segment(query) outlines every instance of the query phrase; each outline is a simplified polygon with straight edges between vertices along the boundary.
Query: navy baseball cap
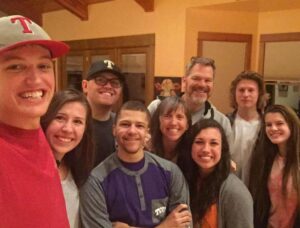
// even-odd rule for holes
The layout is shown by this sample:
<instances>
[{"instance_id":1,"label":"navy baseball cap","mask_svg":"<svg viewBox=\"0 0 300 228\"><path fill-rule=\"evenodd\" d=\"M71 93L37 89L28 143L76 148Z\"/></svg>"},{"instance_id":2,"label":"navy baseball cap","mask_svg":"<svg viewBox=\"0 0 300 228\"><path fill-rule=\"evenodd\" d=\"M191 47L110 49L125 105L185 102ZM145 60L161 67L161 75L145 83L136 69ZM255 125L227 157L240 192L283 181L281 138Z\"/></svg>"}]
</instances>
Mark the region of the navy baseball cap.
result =
<instances>
[{"instance_id":1,"label":"navy baseball cap","mask_svg":"<svg viewBox=\"0 0 300 228\"><path fill-rule=\"evenodd\" d=\"M91 80L98 76L99 76L100 73L105 72L109 72L117 76L121 82L125 82L125 78L121 71L115 64L115 63L110 60L104 60L100 61L93 62L89 69L86 80Z\"/></svg>"}]
</instances>

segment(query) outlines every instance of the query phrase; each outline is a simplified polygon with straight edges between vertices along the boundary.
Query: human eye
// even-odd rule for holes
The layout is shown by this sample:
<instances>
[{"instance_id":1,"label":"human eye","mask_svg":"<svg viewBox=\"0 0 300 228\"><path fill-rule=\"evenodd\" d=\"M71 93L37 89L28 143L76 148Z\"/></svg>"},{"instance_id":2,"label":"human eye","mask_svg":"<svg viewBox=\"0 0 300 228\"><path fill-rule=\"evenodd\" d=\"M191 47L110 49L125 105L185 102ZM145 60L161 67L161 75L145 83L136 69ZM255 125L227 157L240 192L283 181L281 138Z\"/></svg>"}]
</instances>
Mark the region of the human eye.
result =
<instances>
[{"instance_id":1,"label":"human eye","mask_svg":"<svg viewBox=\"0 0 300 228\"><path fill-rule=\"evenodd\" d=\"M176 118L179 120L181 120L185 118L185 116L181 114L177 114L179 115L176 115Z\"/></svg>"},{"instance_id":2,"label":"human eye","mask_svg":"<svg viewBox=\"0 0 300 228\"><path fill-rule=\"evenodd\" d=\"M203 144L203 140L199 139L195 139L194 142L194 144L201 145Z\"/></svg>"},{"instance_id":3,"label":"human eye","mask_svg":"<svg viewBox=\"0 0 300 228\"><path fill-rule=\"evenodd\" d=\"M171 114L167 113L166 113L161 116L164 118L170 118L171 116Z\"/></svg>"},{"instance_id":4,"label":"human eye","mask_svg":"<svg viewBox=\"0 0 300 228\"><path fill-rule=\"evenodd\" d=\"M130 123L128 122L121 122L119 125L122 127L126 128L130 127Z\"/></svg>"},{"instance_id":5,"label":"human eye","mask_svg":"<svg viewBox=\"0 0 300 228\"><path fill-rule=\"evenodd\" d=\"M111 79L110 82L112 86L116 88L121 86L121 84L119 80L117 79Z\"/></svg>"},{"instance_id":6,"label":"human eye","mask_svg":"<svg viewBox=\"0 0 300 228\"><path fill-rule=\"evenodd\" d=\"M25 69L26 69L26 65L22 64L17 64L17 63L15 64L11 64L6 67L6 70L12 72L19 72Z\"/></svg>"},{"instance_id":7,"label":"human eye","mask_svg":"<svg viewBox=\"0 0 300 228\"><path fill-rule=\"evenodd\" d=\"M219 142L215 141L211 141L210 145L211 143L211 146L218 146L219 144Z\"/></svg>"},{"instance_id":8,"label":"human eye","mask_svg":"<svg viewBox=\"0 0 300 228\"><path fill-rule=\"evenodd\" d=\"M139 129L144 129L145 127L145 125L140 123L136 124L136 127Z\"/></svg>"},{"instance_id":9,"label":"human eye","mask_svg":"<svg viewBox=\"0 0 300 228\"><path fill-rule=\"evenodd\" d=\"M96 77L95 80L96 83L101 85L105 85L107 82L107 80L105 78L101 77Z\"/></svg>"},{"instance_id":10,"label":"human eye","mask_svg":"<svg viewBox=\"0 0 300 228\"><path fill-rule=\"evenodd\" d=\"M42 63L38 65L38 67L41 71L46 72L52 69L53 69L53 65L51 61L50 63Z\"/></svg>"},{"instance_id":11,"label":"human eye","mask_svg":"<svg viewBox=\"0 0 300 228\"><path fill-rule=\"evenodd\" d=\"M85 121L84 123L84 120L80 119L74 119L74 121L73 122L77 125L84 125Z\"/></svg>"},{"instance_id":12,"label":"human eye","mask_svg":"<svg viewBox=\"0 0 300 228\"><path fill-rule=\"evenodd\" d=\"M56 115L54 119L59 122L63 122L65 119L65 117L63 115L59 114L57 115Z\"/></svg>"}]
</instances>

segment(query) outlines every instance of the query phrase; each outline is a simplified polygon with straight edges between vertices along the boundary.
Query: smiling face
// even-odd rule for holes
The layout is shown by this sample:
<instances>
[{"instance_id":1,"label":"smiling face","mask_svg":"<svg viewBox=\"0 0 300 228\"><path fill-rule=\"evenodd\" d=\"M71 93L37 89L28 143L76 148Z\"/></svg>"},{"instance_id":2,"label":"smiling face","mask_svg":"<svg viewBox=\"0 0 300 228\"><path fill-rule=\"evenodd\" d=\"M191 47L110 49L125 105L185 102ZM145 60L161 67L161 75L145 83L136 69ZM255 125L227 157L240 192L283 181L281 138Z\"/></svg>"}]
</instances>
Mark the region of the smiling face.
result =
<instances>
[{"instance_id":1,"label":"smiling face","mask_svg":"<svg viewBox=\"0 0 300 228\"><path fill-rule=\"evenodd\" d=\"M40 117L46 112L54 91L54 75L53 64L50 53L48 50L38 45L28 45L13 49L0 54L0 120L6 124L25 129L34 129L39 127Z\"/></svg>"},{"instance_id":2,"label":"smiling face","mask_svg":"<svg viewBox=\"0 0 300 228\"><path fill-rule=\"evenodd\" d=\"M270 112L265 115L265 126L266 126L265 130L268 137L272 143L277 145L281 148L285 148L287 142L291 134L291 133L290 129L286 121L282 115L283 114L281 114L277 112Z\"/></svg>"},{"instance_id":3,"label":"smiling face","mask_svg":"<svg viewBox=\"0 0 300 228\"><path fill-rule=\"evenodd\" d=\"M85 130L86 124L86 114L87 116L86 108L79 102L70 102L63 105L61 109L59 110L54 118L50 123L46 130L45 134L48 141L54 153L54 155L57 160L61 160L65 154L69 152L75 148L79 144L82 139Z\"/></svg>"},{"instance_id":4,"label":"smiling face","mask_svg":"<svg viewBox=\"0 0 300 228\"><path fill-rule=\"evenodd\" d=\"M237 84L235 96L238 107L238 108L255 109L256 109L259 95L258 86L256 82L252 80L242 80Z\"/></svg>"},{"instance_id":5,"label":"smiling face","mask_svg":"<svg viewBox=\"0 0 300 228\"><path fill-rule=\"evenodd\" d=\"M185 113L183 107L178 107L177 109L168 113L164 113L159 117L160 125L160 130L162 134L163 138L164 141L169 142L177 142L185 132L188 128L188 121Z\"/></svg>"},{"instance_id":6,"label":"smiling face","mask_svg":"<svg viewBox=\"0 0 300 228\"><path fill-rule=\"evenodd\" d=\"M206 176L207 175L211 173L219 162L221 158L222 142L221 134L219 130L216 128L207 128L203 129L198 133L194 139L192 146L192 158L196 164L197 164L202 175Z\"/></svg>"},{"instance_id":7,"label":"smiling face","mask_svg":"<svg viewBox=\"0 0 300 228\"><path fill-rule=\"evenodd\" d=\"M127 161L131 161L135 160L137 161L143 157L143 149L147 139L149 135L148 121L146 113L139 111L125 110L121 110L116 123L113 129L113 133L116 139L118 146L118 155L122 160Z\"/></svg>"},{"instance_id":8,"label":"smiling face","mask_svg":"<svg viewBox=\"0 0 300 228\"><path fill-rule=\"evenodd\" d=\"M82 84L83 90L87 95L87 97L91 105L91 106L95 106L99 105L104 106L112 106L117 103L120 97L122 91L122 87L116 88L109 83L107 83L104 85L98 84L96 83L96 79L92 79L90 80L83 80ZM110 81L113 79L115 80L119 80L117 76L109 72L103 72L96 76L98 78L102 77Z\"/></svg>"},{"instance_id":9,"label":"smiling face","mask_svg":"<svg viewBox=\"0 0 300 228\"><path fill-rule=\"evenodd\" d=\"M189 105L198 106L198 107L203 105L205 101L209 100L208 99L211 95L213 87L213 68L210 66L204 66L200 64L195 64L188 75L183 78L183 81L185 85L185 97L186 101Z\"/></svg>"}]
</instances>

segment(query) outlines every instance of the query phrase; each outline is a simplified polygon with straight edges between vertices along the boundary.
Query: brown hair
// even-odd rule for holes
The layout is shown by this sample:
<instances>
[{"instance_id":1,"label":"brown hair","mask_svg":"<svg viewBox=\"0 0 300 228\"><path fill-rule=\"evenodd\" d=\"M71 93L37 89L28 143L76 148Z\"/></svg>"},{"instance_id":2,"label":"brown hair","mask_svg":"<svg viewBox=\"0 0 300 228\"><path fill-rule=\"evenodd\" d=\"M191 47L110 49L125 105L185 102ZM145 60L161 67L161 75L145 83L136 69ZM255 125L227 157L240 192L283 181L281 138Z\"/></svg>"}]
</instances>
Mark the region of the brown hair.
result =
<instances>
[{"instance_id":1,"label":"brown hair","mask_svg":"<svg viewBox=\"0 0 300 228\"><path fill-rule=\"evenodd\" d=\"M45 115L41 119L41 124L44 131L46 131L49 125L53 120L56 116L59 110L66 104L70 102L78 102L82 104L86 110L86 127L81 141L78 146L71 151L66 154L63 158L64 163L70 170L77 186L80 187L84 184L88 177L93 167L94 163L94 150L92 130L92 124L91 109L87 100L83 93L77 90L71 89L66 89L68 90L61 91L55 94L49 106L48 110Z\"/></svg>"},{"instance_id":2,"label":"brown hair","mask_svg":"<svg viewBox=\"0 0 300 228\"><path fill-rule=\"evenodd\" d=\"M259 113L261 113L264 107L265 96L265 88L263 78L261 75L253 71L242 71L241 73L237 75L235 79L231 82L230 93L230 99L231 107L235 109L235 111L238 107L236 100L236 88L240 81L245 80L249 80L253 81L257 83L258 89L259 95L258 93L257 109Z\"/></svg>"},{"instance_id":3,"label":"brown hair","mask_svg":"<svg viewBox=\"0 0 300 228\"><path fill-rule=\"evenodd\" d=\"M215 65L215 61L213 59L205 57L191 57L191 58L187 65L186 66L185 72L185 76L188 76L193 67L197 64L204 66L210 66L213 70L213 75L215 75L216 66Z\"/></svg>"}]
</instances>

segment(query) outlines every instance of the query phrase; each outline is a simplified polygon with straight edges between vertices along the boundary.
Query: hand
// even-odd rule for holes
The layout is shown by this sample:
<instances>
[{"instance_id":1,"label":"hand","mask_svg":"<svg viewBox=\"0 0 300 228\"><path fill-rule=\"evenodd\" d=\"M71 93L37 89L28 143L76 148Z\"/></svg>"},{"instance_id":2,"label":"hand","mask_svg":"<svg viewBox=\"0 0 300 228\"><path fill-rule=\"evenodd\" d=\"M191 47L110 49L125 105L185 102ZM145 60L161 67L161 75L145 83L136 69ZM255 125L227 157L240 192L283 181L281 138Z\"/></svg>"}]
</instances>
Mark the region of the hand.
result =
<instances>
[{"instance_id":1,"label":"hand","mask_svg":"<svg viewBox=\"0 0 300 228\"><path fill-rule=\"evenodd\" d=\"M120 222L113 222L112 225L113 228L130 228L130 226L128 224Z\"/></svg>"},{"instance_id":2,"label":"hand","mask_svg":"<svg viewBox=\"0 0 300 228\"><path fill-rule=\"evenodd\" d=\"M233 173L234 172L237 170L237 164L232 160L230 160L230 169Z\"/></svg>"},{"instance_id":3,"label":"hand","mask_svg":"<svg viewBox=\"0 0 300 228\"><path fill-rule=\"evenodd\" d=\"M156 228L188 228L192 221L192 216L189 210L188 211L188 206L185 204L179 204L166 218L160 225L156 226Z\"/></svg>"}]
</instances>

